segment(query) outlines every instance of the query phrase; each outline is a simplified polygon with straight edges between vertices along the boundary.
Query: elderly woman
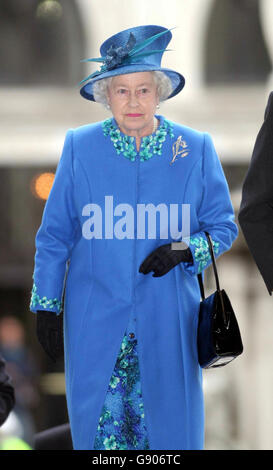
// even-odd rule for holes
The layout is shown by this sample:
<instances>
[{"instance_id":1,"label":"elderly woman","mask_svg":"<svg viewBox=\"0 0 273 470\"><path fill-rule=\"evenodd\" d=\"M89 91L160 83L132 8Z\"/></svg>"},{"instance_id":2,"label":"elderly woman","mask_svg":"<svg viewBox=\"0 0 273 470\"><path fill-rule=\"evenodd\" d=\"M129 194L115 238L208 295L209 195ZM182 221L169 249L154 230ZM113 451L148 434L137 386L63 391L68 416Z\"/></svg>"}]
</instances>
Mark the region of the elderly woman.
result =
<instances>
[{"instance_id":1,"label":"elderly woman","mask_svg":"<svg viewBox=\"0 0 273 470\"><path fill-rule=\"evenodd\" d=\"M61 327L61 314L63 310L66 388L68 409L74 449L202 449L204 441L204 409L202 385L202 371L199 365L196 343L200 294L197 274L202 272L212 263L204 231L210 232L217 257L229 249L238 234L227 183L210 136L169 120L155 112L160 102L175 96L184 87L184 77L177 72L161 67L161 58L172 36L167 28L148 25L125 30L106 40L101 47L101 57L87 60L102 62L100 70L90 75L81 89L81 95L88 100L102 102L112 113L112 117L103 121L85 125L67 132L62 154L36 239L35 265L30 309L37 314L38 336L46 351L54 358L58 352Z\"/></svg>"}]
</instances>

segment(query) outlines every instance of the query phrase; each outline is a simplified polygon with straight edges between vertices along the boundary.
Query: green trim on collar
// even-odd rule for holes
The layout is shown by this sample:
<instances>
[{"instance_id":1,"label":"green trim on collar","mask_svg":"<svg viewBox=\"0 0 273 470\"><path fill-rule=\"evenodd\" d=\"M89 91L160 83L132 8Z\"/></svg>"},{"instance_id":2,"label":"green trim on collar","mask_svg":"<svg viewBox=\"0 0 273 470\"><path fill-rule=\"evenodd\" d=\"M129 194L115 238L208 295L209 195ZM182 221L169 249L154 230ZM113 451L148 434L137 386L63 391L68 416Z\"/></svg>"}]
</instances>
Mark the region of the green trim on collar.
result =
<instances>
[{"instance_id":1,"label":"green trim on collar","mask_svg":"<svg viewBox=\"0 0 273 470\"><path fill-rule=\"evenodd\" d=\"M153 155L162 155L162 146L165 141L167 134L174 138L173 125L171 122L164 118L155 133L148 136L143 137L141 143L139 153L140 161L148 161ZM135 146L135 138L130 136L124 135L115 124L112 117L102 121L102 125L104 136L109 136L115 148L118 155L120 154L134 162L138 153Z\"/></svg>"}]
</instances>

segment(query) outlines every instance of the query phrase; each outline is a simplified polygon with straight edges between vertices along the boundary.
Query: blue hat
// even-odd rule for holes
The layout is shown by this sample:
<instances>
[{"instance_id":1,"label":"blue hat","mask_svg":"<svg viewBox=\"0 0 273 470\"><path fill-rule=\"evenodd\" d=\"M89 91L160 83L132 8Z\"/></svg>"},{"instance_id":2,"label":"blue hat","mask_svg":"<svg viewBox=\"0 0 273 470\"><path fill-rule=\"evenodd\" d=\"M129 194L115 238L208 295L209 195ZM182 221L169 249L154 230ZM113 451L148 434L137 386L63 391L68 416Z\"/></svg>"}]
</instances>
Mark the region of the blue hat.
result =
<instances>
[{"instance_id":1,"label":"blue hat","mask_svg":"<svg viewBox=\"0 0 273 470\"><path fill-rule=\"evenodd\" d=\"M173 90L168 99L174 96L180 92L184 86L185 80L181 74L173 70L161 67L161 60L164 52L172 37L172 34L169 29L155 25L145 25L128 29L120 32L110 37L102 44L100 49L101 57L97 58L85 59L86 62L98 62L103 64L100 69L82 80L79 85L88 80L91 80L81 87L80 94L85 98L89 100L95 101L93 94L93 84L97 81L106 78L129 73L148 71L161 71L165 73L171 81Z\"/></svg>"}]
</instances>

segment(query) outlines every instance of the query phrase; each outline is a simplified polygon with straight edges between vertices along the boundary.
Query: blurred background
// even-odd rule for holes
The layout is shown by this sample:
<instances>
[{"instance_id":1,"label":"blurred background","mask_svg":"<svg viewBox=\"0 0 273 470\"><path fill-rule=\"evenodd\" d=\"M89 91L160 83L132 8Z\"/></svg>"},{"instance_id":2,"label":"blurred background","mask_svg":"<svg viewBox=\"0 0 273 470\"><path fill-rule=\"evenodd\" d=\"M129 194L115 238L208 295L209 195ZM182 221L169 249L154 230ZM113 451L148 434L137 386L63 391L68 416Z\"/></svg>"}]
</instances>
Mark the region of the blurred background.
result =
<instances>
[{"instance_id":1,"label":"blurred background","mask_svg":"<svg viewBox=\"0 0 273 470\"><path fill-rule=\"evenodd\" d=\"M80 96L78 82L98 67L80 62L83 58L98 57L100 44L108 37L123 29L142 24L158 24L173 29L172 52L165 53L162 65L180 71L186 77L186 86L178 96L161 105L160 115L211 134L227 177L237 218L243 180L247 170L257 134L261 126L269 93L273 89L272 68L273 44L273 1L267 0L129 0L0 0L0 240L0 352L5 358L15 386L17 402L16 406L0 433L14 433L33 445L33 433L67 422L63 360L53 364L45 355L36 339L35 316L29 310L35 249L35 236L40 224L44 205L51 187L67 129L106 118L110 115L100 104L89 102ZM240 231L239 236L231 250L218 259L220 281L230 297L240 325L244 346L244 354L226 367L203 372L206 409L206 449L273 449L273 299L269 295ZM209 268L206 274L208 290L214 288Z\"/></svg>"}]
</instances>

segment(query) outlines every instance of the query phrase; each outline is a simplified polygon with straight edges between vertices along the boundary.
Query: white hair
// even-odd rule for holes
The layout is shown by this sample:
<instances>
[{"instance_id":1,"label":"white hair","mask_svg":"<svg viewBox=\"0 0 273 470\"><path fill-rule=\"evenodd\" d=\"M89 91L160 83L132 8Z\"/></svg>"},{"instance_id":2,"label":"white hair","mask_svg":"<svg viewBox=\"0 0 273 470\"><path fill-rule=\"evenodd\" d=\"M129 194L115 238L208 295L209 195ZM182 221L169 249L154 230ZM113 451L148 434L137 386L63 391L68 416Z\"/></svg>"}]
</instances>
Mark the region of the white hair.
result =
<instances>
[{"instance_id":1,"label":"white hair","mask_svg":"<svg viewBox=\"0 0 273 470\"><path fill-rule=\"evenodd\" d=\"M154 78L156 84L160 102L166 100L173 90L172 83L170 79L164 72L158 71L151 71ZM113 77L107 77L109 78L102 79L95 82L93 86L93 94L95 101L101 103L106 107L108 103L107 96L107 89L110 85Z\"/></svg>"}]
</instances>

